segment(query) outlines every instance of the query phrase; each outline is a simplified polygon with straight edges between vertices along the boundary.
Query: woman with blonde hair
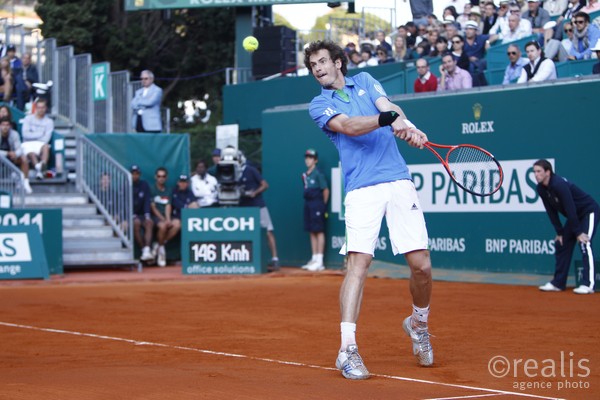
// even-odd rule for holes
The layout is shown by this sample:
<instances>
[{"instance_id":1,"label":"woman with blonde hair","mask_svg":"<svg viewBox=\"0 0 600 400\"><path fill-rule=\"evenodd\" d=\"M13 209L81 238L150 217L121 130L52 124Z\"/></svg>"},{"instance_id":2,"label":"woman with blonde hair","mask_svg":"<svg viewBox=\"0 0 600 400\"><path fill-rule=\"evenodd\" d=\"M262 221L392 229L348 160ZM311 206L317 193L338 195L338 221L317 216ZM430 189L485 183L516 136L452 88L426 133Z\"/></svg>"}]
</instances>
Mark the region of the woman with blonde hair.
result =
<instances>
[{"instance_id":1,"label":"woman with blonde hair","mask_svg":"<svg viewBox=\"0 0 600 400\"><path fill-rule=\"evenodd\" d=\"M397 61L401 61L408 60L413 58L412 50L408 48L405 39L399 35L395 37L393 53L394 51L394 59Z\"/></svg>"}]
</instances>

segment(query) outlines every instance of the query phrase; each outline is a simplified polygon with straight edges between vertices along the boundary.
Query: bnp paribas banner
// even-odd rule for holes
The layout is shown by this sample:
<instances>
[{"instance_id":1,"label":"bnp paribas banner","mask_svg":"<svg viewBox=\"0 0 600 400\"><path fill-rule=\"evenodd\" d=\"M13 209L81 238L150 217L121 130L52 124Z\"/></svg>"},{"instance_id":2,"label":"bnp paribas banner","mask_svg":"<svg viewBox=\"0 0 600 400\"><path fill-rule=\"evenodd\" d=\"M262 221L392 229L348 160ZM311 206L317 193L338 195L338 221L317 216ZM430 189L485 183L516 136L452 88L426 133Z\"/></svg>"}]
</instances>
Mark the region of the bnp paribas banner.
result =
<instances>
[{"instance_id":1,"label":"bnp paribas banner","mask_svg":"<svg viewBox=\"0 0 600 400\"><path fill-rule=\"evenodd\" d=\"M556 235L535 189L536 185L532 168L535 161L543 157L553 164L557 173L571 181L600 202L600 189L597 163L600 140L597 118L597 95L600 91L600 79L525 86L521 85L481 88L476 91L416 96L391 97L392 101L401 106L408 118L427 134L432 142L443 144L471 143L490 150L503 165L504 179L501 190L491 197L481 198L466 193L452 183L438 160L427 150L414 149L400 140L397 144L410 169L427 222L433 265L443 268L506 272L554 273L554 239ZM303 205L301 175L305 170L303 152L308 148L315 148L319 154L318 166L326 175L332 192L328 207L326 265L334 267L342 265L343 257L338 253L344 241L343 180L336 148L323 132L317 128L308 113L308 105L301 105L267 109L262 115L263 137L263 174L270 185L265 195L274 224L280 258L288 265L303 265L310 257L310 240L303 227ZM377 244L376 259L397 264L405 264L403 256L393 256L385 221ZM563 117L566 110L577 104L577 117ZM574 259L581 259L581 253L576 248ZM318 94L320 89L315 82L314 93Z\"/></svg>"}]
</instances>

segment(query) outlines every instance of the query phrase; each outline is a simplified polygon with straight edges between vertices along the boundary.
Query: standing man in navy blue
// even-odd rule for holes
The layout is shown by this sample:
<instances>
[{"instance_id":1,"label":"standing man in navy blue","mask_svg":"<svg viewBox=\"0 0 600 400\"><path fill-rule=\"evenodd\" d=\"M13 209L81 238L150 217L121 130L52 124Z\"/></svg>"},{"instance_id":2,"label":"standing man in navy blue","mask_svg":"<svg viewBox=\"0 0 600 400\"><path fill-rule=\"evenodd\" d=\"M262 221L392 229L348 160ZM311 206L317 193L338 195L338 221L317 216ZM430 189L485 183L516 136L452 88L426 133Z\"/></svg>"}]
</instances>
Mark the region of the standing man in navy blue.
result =
<instances>
[{"instance_id":1,"label":"standing man in navy blue","mask_svg":"<svg viewBox=\"0 0 600 400\"><path fill-rule=\"evenodd\" d=\"M137 243L142 249L142 253L140 259L143 261L149 261L155 259L151 253L150 246L152 242L154 223L151 217L151 190L149 185L146 181L141 179L141 171L138 165L132 165L130 171L132 176L133 190L133 211L134 237ZM142 228L145 230L142 236Z\"/></svg>"},{"instance_id":2,"label":"standing man in navy blue","mask_svg":"<svg viewBox=\"0 0 600 400\"><path fill-rule=\"evenodd\" d=\"M325 269L323 262L323 258L325 246L325 236L326 206L329 196L329 190L325 176L317 167L318 159L318 152L312 148L305 151L305 163L308 170L302 174L302 178L304 186L304 229L309 232L311 245L312 257L310 261L301 268L310 271L321 271Z\"/></svg>"},{"instance_id":3,"label":"standing man in navy blue","mask_svg":"<svg viewBox=\"0 0 600 400\"><path fill-rule=\"evenodd\" d=\"M600 221L600 207L594 199L575 185L564 178L553 173L552 165L544 158L534 163L534 172L537 183L537 190L556 233L556 250L555 254L556 262L555 272L553 280L538 288L543 291L550 292L565 290L572 257L575 245L579 242L583 258L583 275L580 282L580 286L572 290L577 294L594 294L595 278L594 260L592 250L592 241L597 226ZM566 217L566 223L562 225L559 217L559 213Z\"/></svg>"},{"instance_id":4,"label":"standing man in navy blue","mask_svg":"<svg viewBox=\"0 0 600 400\"><path fill-rule=\"evenodd\" d=\"M242 170L240 182L243 187L243 195L241 196L239 206L244 207L260 207L260 223L262 228L266 229L267 235L267 243L271 252L272 258L269 264L269 271L277 271L280 267L277 251L273 224L267 206L261 194L269 188L268 184L257 169L247 163L245 157L241 151L238 156Z\"/></svg>"},{"instance_id":5,"label":"standing man in navy blue","mask_svg":"<svg viewBox=\"0 0 600 400\"><path fill-rule=\"evenodd\" d=\"M358 351L356 339L356 328L367 272L372 260L382 220L385 214L394 254L403 254L411 270L410 287L413 304L412 315L404 319L402 327L412 340L413 352L421 366L433 365L433 355L427 326L432 286L430 255L428 249L428 234L416 190L406 163L398 150L396 137L406 141L409 145L422 148L428 137L407 120L401 108L390 101L380 83L367 73L360 73L352 77L347 76L347 60L342 49L331 41L312 42L305 50L304 64L322 87L321 93L311 101L309 112L314 121L332 141L338 150L345 183L345 207L346 241L340 252L347 255L347 272L340 291L341 328L341 345L335 364L346 379L365 379L370 376Z\"/></svg>"}]
</instances>

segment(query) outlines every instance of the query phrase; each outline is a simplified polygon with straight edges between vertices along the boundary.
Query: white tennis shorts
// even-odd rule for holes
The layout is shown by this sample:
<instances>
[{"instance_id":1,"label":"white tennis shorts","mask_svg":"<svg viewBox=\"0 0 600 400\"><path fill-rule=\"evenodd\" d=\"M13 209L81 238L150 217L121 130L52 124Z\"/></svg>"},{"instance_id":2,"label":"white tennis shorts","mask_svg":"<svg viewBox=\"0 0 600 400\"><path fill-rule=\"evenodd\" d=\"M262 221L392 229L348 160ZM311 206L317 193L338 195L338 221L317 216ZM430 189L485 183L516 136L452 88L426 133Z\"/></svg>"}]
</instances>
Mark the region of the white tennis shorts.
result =
<instances>
[{"instance_id":1,"label":"white tennis shorts","mask_svg":"<svg viewBox=\"0 0 600 400\"><path fill-rule=\"evenodd\" d=\"M42 141L24 141L26 142L22 142L21 146L23 151L23 154L26 155L30 153L35 153L33 154L39 155L44 144L47 144Z\"/></svg>"},{"instance_id":2,"label":"white tennis shorts","mask_svg":"<svg viewBox=\"0 0 600 400\"><path fill-rule=\"evenodd\" d=\"M346 195L345 204L346 242L340 251L344 256L348 252L356 252L374 255L382 220L385 215L394 256L395 255L428 248L428 236L424 217L414 184L411 180L398 180L393 182L389 182L353 190Z\"/></svg>"}]
</instances>

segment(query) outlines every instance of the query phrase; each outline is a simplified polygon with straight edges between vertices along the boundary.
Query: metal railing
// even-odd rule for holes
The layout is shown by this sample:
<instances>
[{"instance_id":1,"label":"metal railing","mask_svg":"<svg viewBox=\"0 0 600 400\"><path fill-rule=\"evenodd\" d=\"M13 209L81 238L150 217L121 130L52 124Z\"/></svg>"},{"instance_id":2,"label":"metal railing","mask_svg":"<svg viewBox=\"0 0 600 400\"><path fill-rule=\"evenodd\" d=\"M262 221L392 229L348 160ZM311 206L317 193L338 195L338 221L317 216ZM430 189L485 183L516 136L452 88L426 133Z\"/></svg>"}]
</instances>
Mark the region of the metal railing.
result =
<instances>
[{"instance_id":1,"label":"metal railing","mask_svg":"<svg viewBox=\"0 0 600 400\"><path fill-rule=\"evenodd\" d=\"M75 99L73 95L75 85L74 78L74 69L70 60L73 58L73 46L64 46L56 49L55 52L56 56L57 80L55 81L56 86L52 89L57 91L57 114L65 117L70 121L74 121L73 110L75 106L74 101Z\"/></svg>"},{"instance_id":2,"label":"metal railing","mask_svg":"<svg viewBox=\"0 0 600 400\"><path fill-rule=\"evenodd\" d=\"M92 63L91 54L88 53L75 56L71 58L72 62L72 69L75 77L74 84L74 99L73 103L74 109L72 112L75 118L74 122L77 127L85 131L93 132L93 121L94 109L92 93L92 78L91 69Z\"/></svg>"},{"instance_id":3,"label":"metal railing","mask_svg":"<svg viewBox=\"0 0 600 400\"><path fill-rule=\"evenodd\" d=\"M109 110L109 120L112 119L112 124L110 132L131 132L131 120L130 103L132 96L131 89L129 83L130 76L128 71L110 72L110 82L109 91L111 95L112 103L111 107Z\"/></svg>"},{"instance_id":4,"label":"metal railing","mask_svg":"<svg viewBox=\"0 0 600 400\"><path fill-rule=\"evenodd\" d=\"M25 193L23 185L23 174L20 169L7 158L3 156L0 156L0 191L12 194L12 208L23 208L25 205Z\"/></svg>"},{"instance_id":5,"label":"metal railing","mask_svg":"<svg viewBox=\"0 0 600 400\"><path fill-rule=\"evenodd\" d=\"M76 185L79 190L87 194L120 239L124 247L130 250L132 260L134 247L133 236L133 227L132 180L130 172L122 166L108 154L84 135L77 135L77 172Z\"/></svg>"}]
</instances>

